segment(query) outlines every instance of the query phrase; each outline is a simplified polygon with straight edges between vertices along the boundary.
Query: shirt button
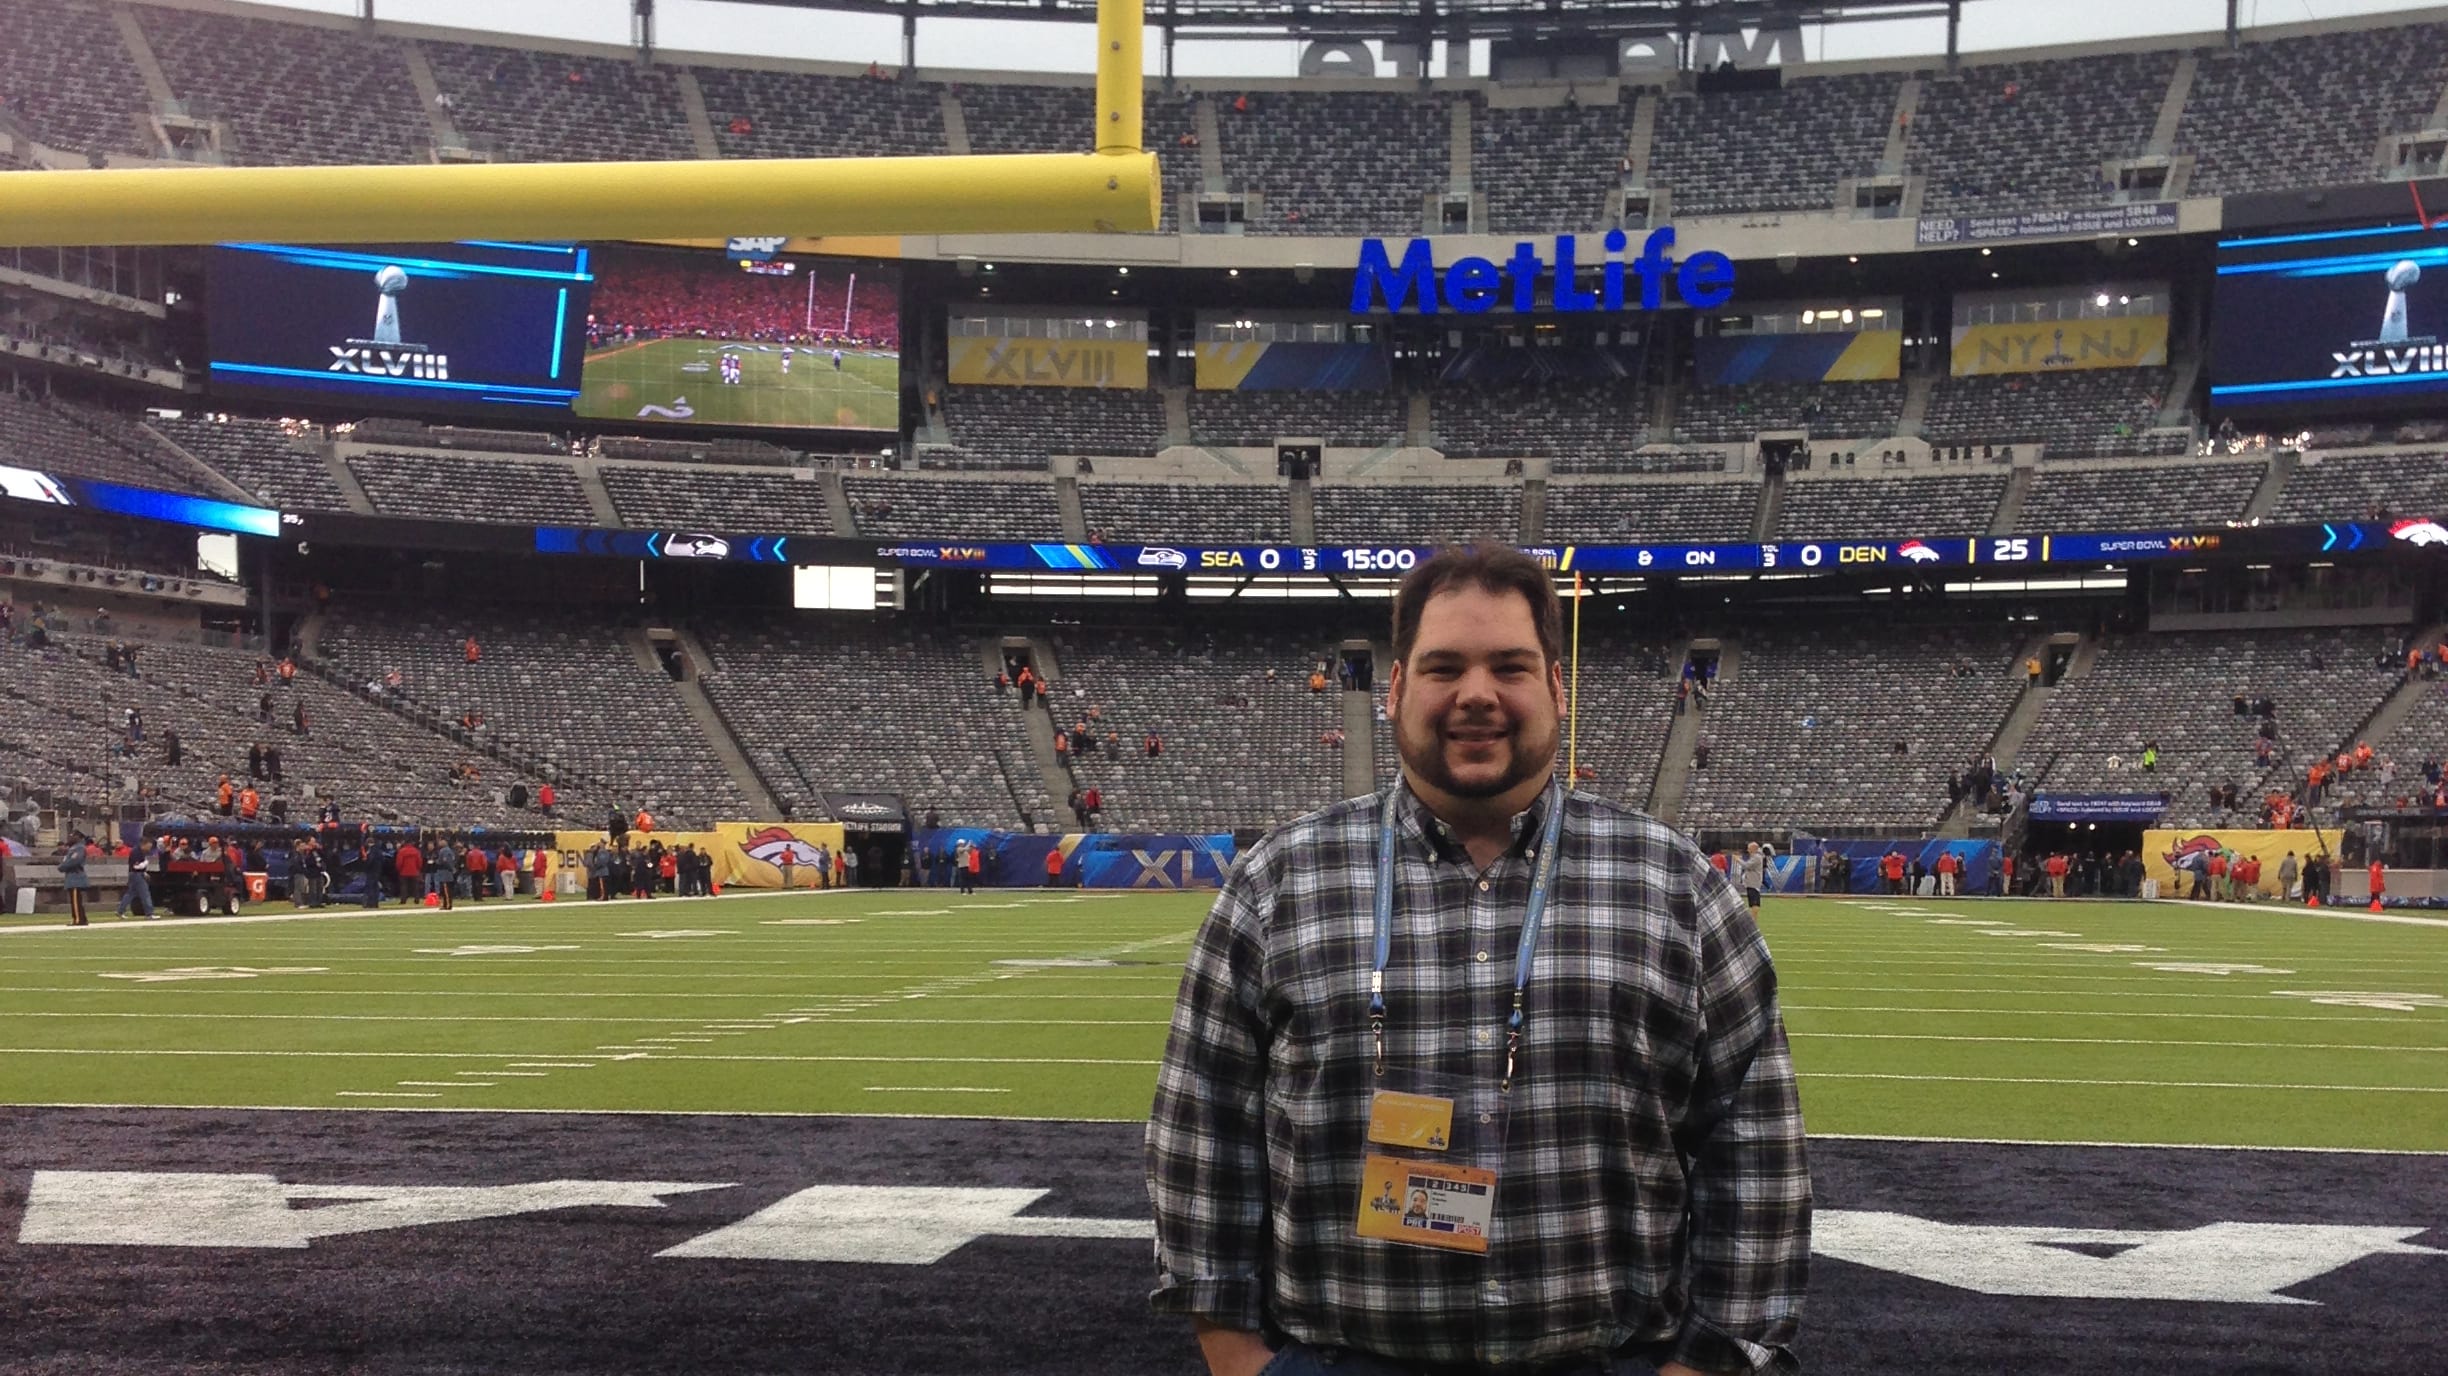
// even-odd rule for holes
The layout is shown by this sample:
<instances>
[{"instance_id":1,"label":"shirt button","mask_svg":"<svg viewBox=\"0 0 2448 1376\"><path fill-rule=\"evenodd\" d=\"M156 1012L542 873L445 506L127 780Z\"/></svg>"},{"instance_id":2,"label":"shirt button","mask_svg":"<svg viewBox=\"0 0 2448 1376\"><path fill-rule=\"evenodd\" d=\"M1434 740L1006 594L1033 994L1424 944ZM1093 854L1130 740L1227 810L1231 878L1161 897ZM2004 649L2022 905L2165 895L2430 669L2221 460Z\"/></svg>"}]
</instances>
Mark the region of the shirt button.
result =
<instances>
[{"instance_id":1,"label":"shirt button","mask_svg":"<svg viewBox=\"0 0 2448 1376\"><path fill-rule=\"evenodd\" d=\"M1481 880L1478 885L1479 891L1486 892L1491 889L1491 885L1489 881L1485 880Z\"/></svg>"},{"instance_id":2,"label":"shirt button","mask_svg":"<svg viewBox=\"0 0 2448 1376\"><path fill-rule=\"evenodd\" d=\"M1492 1124L1494 1116L1491 1112L1484 1112L1479 1115L1479 1122L1484 1125L1487 1124Z\"/></svg>"},{"instance_id":3,"label":"shirt button","mask_svg":"<svg viewBox=\"0 0 2448 1376\"><path fill-rule=\"evenodd\" d=\"M1493 1040L1493 1031L1484 1027L1476 1030L1475 1036L1477 1043L1482 1046L1492 1045Z\"/></svg>"},{"instance_id":4,"label":"shirt button","mask_svg":"<svg viewBox=\"0 0 2448 1376\"><path fill-rule=\"evenodd\" d=\"M1485 950L1480 950L1475 955L1475 960L1480 963L1487 963L1490 959L1490 953Z\"/></svg>"}]
</instances>

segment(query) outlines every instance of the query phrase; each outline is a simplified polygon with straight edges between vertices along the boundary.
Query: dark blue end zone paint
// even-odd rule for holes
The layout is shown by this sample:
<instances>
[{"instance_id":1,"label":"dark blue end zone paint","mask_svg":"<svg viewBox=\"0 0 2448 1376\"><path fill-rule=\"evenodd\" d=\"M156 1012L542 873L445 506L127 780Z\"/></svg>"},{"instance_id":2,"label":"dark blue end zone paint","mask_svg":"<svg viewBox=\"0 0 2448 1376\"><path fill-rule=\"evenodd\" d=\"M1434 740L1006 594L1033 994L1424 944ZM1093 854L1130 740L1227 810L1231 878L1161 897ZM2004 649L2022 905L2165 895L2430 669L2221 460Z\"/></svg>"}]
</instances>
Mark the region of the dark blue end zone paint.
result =
<instances>
[{"instance_id":1,"label":"dark blue end zone paint","mask_svg":"<svg viewBox=\"0 0 2448 1376\"><path fill-rule=\"evenodd\" d=\"M0 1372L545 1372L1114 1373L1185 1376L1198 1370L1187 1331L1145 1312L1150 1264L1145 1240L984 1235L921 1265L660 1257L818 1185L1020 1187L1047 1191L1017 1217L1144 1220L1137 1126L942 1120L0 1108ZM2448 1257L2408 1250L2351 1258L2279 1293L2295 1304L1995 1295L1824 1254L1815 1261L1803 1356L1811 1372L2254 1372L2436 1372L2436 1303L2448 1290ZM2133 1255L2137 1241L2223 1223L2414 1229L2413 1249L2448 1247L2448 1157L1819 1140L1811 1145L1821 1208L1859 1237L1862 1219L1894 1216L1936 1225L2114 1231L2119 1239L2002 1243L2042 1249L2040 1273ZM730 1183L730 1188L666 1195L663 1208L585 1207L317 1238L303 1249L28 1244L20 1239L35 1171L254 1173L292 1185L508 1185L560 1179Z\"/></svg>"}]
</instances>

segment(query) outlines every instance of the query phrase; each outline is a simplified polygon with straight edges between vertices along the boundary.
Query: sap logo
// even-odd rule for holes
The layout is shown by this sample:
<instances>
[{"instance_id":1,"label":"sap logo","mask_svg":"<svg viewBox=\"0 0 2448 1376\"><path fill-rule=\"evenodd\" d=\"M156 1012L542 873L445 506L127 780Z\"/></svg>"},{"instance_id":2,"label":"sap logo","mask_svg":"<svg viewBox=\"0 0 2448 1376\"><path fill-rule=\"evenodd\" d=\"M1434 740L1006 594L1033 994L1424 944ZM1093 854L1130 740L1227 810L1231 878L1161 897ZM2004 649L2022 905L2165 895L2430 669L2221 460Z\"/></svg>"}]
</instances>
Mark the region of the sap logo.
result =
<instances>
[{"instance_id":1,"label":"sap logo","mask_svg":"<svg viewBox=\"0 0 2448 1376\"><path fill-rule=\"evenodd\" d=\"M2408 519L2394 522L2390 528L2392 538L2420 546L2448 544L2448 527L2433 519Z\"/></svg>"},{"instance_id":2,"label":"sap logo","mask_svg":"<svg viewBox=\"0 0 2448 1376\"><path fill-rule=\"evenodd\" d=\"M1941 553L1918 539L1905 541L1897 550L1898 555L1909 561L1920 563L1937 562L1942 559Z\"/></svg>"},{"instance_id":3,"label":"sap logo","mask_svg":"<svg viewBox=\"0 0 2448 1376\"><path fill-rule=\"evenodd\" d=\"M371 376L407 377L419 380L449 381L449 361L447 355L418 351L395 352L391 350L358 347L328 346L333 359L326 371Z\"/></svg>"},{"instance_id":4,"label":"sap logo","mask_svg":"<svg viewBox=\"0 0 2448 1376\"><path fill-rule=\"evenodd\" d=\"M943 562L982 563L988 560L988 551L981 547L949 546L939 546L934 552L934 557Z\"/></svg>"},{"instance_id":5,"label":"sap logo","mask_svg":"<svg viewBox=\"0 0 2448 1376\"><path fill-rule=\"evenodd\" d=\"M2222 537L2214 534L2182 535L2169 537L2167 547L2173 551L2203 551L2216 549L2220 546Z\"/></svg>"},{"instance_id":6,"label":"sap logo","mask_svg":"<svg viewBox=\"0 0 2448 1376\"><path fill-rule=\"evenodd\" d=\"M726 240L726 256L732 258L744 258L753 261L763 261L771 258L782 250L788 243L788 236L732 236Z\"/></svg>"},{"instance_id":7,"label":"sap logo","mask_svg":"<svg viewBox=\"0 0 2448 1376\"><path fill-rule=\"evenodd\" d=\"M1639 278L1639 309L1653 311L1663 307L1665 284L1671 279L1682 302L1702 310L1722 305L1733 296L1734 265L1724 253L1703 251L1678 264L1672 254L1676 231L1665 225L1648 234L1639 256L1628 263L1620 257L1629 243L1623 230L1608 230L1598 292L1583 290L1578 284L1577 241L1573 235L1556 236L1552 274L1531 243L1522 241L1502 266L1482 257L1461 257L1446 268L1440 288L1429 239L1411 239L1396 264L1382 239L1363 239L1349 307L1354 314L1412 309L1431 315L1443 307L1461 314L1485 313L1503 298L1516 313L1535 310L1542 278L1549 279L1548 301L1557 312L1620 311L1626 309L1624 281L1627 267Z\"/></svg>"},{"instance_id":8,"label":"sap logo","mask_svg":"<svg viewBox=\"0 0 2448 1376\"><path fill-rule=\"evenodd\" d=\"M1143 567L1162 568L1178 570L1185 569L1188 561L1183 551L1165 547L1148 547L1140 550L1136 562Z\"/></svg>"},{"instance_id":9,"label":"sap logo","mask_svg":"<svg viewBox=\"0 0 2448 1376\"><path fill-rule=\"evenodd\" d=\"M1888 551L1884 546L1870 545L1837 546L1837 561L1841 564L1866 564L1885 563L1888 558Z\"/></svg>"},{"instance_id":10,"label":"sap logo","mask_svg":"<svg viewBox=\"0 0 2448 1376\"><path fill-rule=\"evenodd\" d=\"M2333 370L2330 377L2379 377L2448 372L2448 344L2428 342L2420 345L2403 348L2360 347L2343 352L2333 351Z\"/></svg>"},{"instance_id":11,"label":"sap logo","mask_svg":"<svg viewBox=\"0 0 2448 1376\"><path fill-rule=\"evenodd\" d=\"M1207 550L1200 552L1200 567L1205 568L1246 568L1246 563L1240 552L1225 550Z\"/></svg>"}]
</instances>

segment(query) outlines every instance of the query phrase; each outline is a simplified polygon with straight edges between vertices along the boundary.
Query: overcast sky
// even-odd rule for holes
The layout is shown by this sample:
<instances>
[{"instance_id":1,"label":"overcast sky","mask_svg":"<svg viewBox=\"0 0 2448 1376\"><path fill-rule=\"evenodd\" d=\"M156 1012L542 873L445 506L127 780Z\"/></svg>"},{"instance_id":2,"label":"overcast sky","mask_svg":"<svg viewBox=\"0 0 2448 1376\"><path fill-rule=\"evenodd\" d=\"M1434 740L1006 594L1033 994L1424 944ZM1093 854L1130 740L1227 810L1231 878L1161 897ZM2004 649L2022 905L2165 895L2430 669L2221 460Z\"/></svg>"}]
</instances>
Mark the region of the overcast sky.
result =
<instances>
[{"instance_id":1,"label":"overcast sky","mask_svg":"<svg viewBox=\"0 0 2448 1376\"><path fill-rule=\"evenodd\" d=\"M665 48L855 62L899 61L899 23L891 17L805 12L718 0L659 0L657 42ZM1966 52L2221 29L2227 0L1966 0L1961 44ZM1001 21L935 21L919 28L919 60L922 66L1085 73L1093 68L1094 42L1086 25ZM628 0L375 0L378 18L619 44L629 41ZM1838 60L1944 51L1943 21L1843 24L1805 32L1811 60ZM1176 48L1176 71L1184 77L1292 76L1301 44L1283 39L1195 43L1185 38ZM2245 23L2280 24L2431 7L2441 0L2241 0ZM360 13L362 0L268 0L288 7L342 14ZM1148 68L1156 71L1159 57L1151 41Z\"/></svg>"}]
</instances>

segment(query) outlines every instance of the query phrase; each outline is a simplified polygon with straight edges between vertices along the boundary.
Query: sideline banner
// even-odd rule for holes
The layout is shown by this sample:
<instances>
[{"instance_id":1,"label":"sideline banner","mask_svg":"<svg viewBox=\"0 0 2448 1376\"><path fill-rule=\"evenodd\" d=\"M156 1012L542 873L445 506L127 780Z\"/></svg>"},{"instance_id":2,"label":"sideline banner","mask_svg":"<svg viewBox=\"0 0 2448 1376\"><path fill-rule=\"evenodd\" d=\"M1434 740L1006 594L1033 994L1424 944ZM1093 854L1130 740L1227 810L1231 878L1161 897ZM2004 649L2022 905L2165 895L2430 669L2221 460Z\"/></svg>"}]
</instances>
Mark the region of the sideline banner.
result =
<instances>
[{"instance_id":1,"label":"sideline banner","mask_svg":"<svg viewBox=\"0 0 2448 1376\"><path fill-rule=\"evenodd\" d=\"M1093 889L1219 889L1237 858L1237 847L1229 834L1191 836L1177 834L1071 833L1058 836L1006 832L975 828L946 828L919 832L916 842L927 857L930 885L956 882L934 859L965 841L985 851L980 883L992 887L1044 887L1049 854L1058 851L1064 858L1064 883Z\"/></svg>"},{"instance_id":2,"label":"sideline banner","mask_svg":"<svg viewBox=\"0 0 2448 1376\"><path fill-rule=\"evenodd\" d=\"M2189 895L2191 876L2214 851L2231 851L2233 858L2258 857L2262 863L2259 890L2265 897L2278 894L2278 871L2285 856L2292 851L2300 867L2306 859L2323 851L2328 834L2305 830L2283 830L2205 828L2188 830L2151 829L2144 832L2143 855L2148 876L2159 882L2161 895L2180 898ZM2359 872L2340 876L2335 890L2341 894L2366 892L2366 878Z\"/></svg>"},{"instance_id":3,"label":"sideline banner","mask_svg":"<svg viewBox=\"0 0 2448 1376\"><path fill-rule=\"evenodd\" d=\"M715 878L722 886L777 890L785 887L786 859L789 888L804 889L820 887L814 866L819 845L830 854L838 854L845 842L844 829L839 823L732 822L718 824L705 839L716 857Z\"/></svg>"}]
</instances>

